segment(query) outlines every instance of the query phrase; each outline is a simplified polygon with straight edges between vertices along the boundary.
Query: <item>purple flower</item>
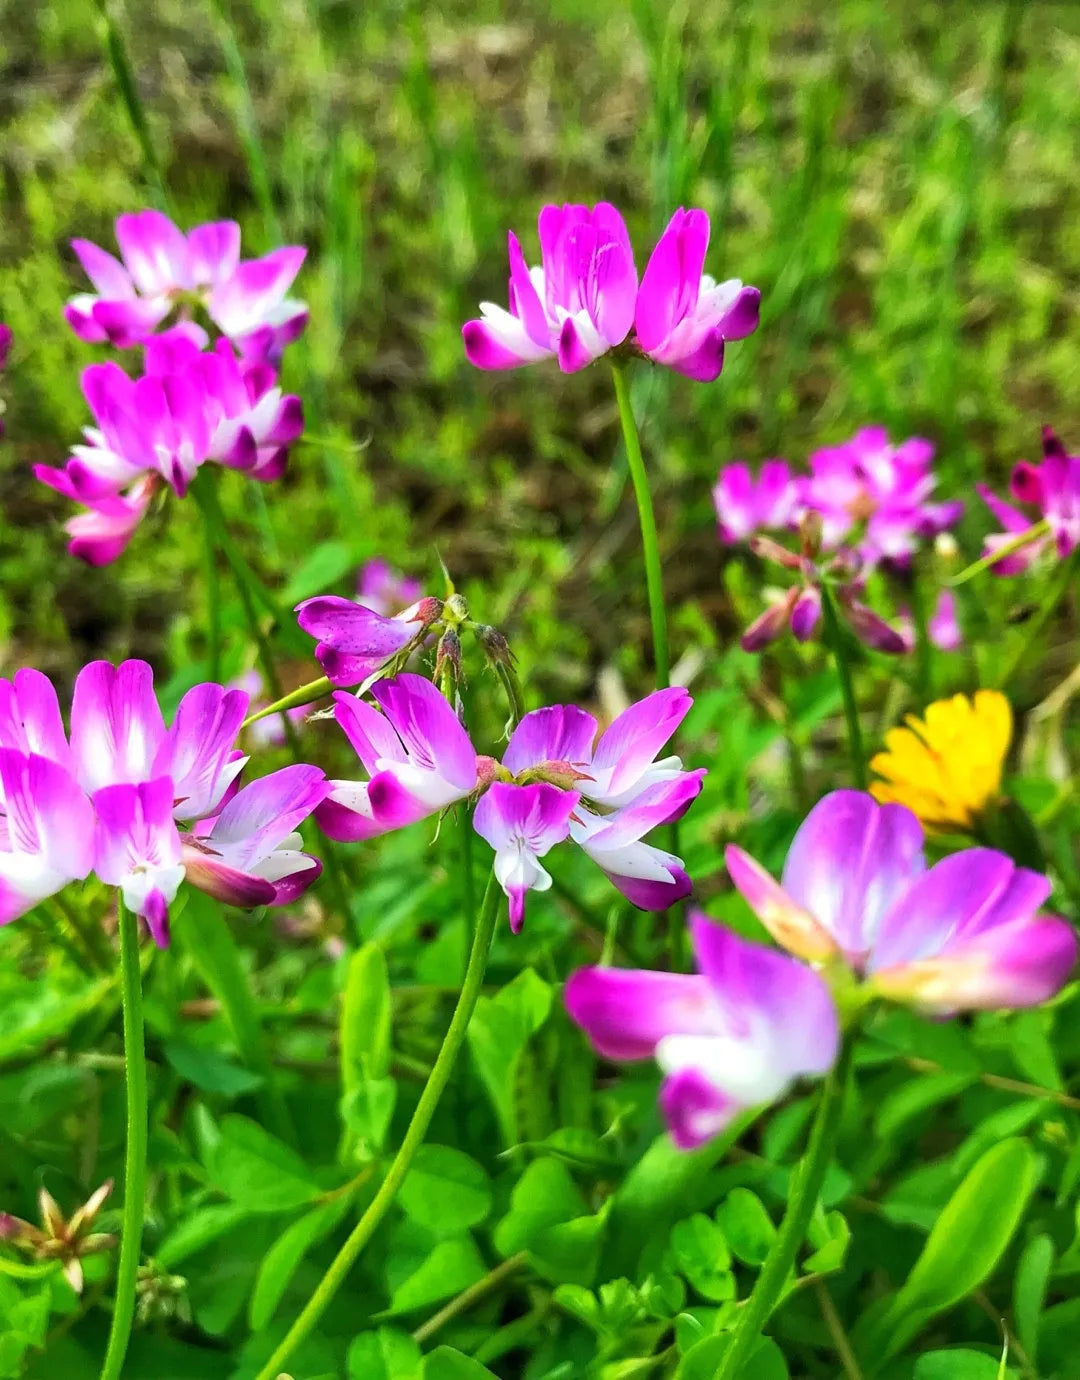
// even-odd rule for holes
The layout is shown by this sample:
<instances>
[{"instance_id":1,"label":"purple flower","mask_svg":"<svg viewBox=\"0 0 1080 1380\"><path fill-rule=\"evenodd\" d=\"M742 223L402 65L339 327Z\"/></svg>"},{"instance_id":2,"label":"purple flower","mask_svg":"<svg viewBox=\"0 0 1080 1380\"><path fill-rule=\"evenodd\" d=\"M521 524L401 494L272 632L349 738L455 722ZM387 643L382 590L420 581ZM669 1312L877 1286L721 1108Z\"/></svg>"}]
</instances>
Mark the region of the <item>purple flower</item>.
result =
<instances>
[{"instance_id":1,"label":"purple flower","mask_svg":"<svg viewBox=\"0 0 1080 1380\"><path fill-rule=\"evenodd\" d=\"M16 918L41 900L94 870L105 883L119 887L128 906L145 919L157 943L168 943L167 911L185 874L196 885L239 904L285 904L318 876L319 863L301 852L292 831L329 792L323 773L315 767L286 768L238 791L238 776L247 760L234 746L249 702L245 692L208 683L195 686L182 698L171 727L167 728L155 696L151 668L142 661L127 661L116 667L104 662L89 663L77 676L72 700L70 740L65 733L55 692L48 680L33 670L20 670L12 681L0 680L0 754L5 772L0 838L0 924Z\"/></svg>"},{"instance_id":2,"label":"purple flower","mask_svg":"<svg viewBox=\"0 0 1080 1380\"><path fill-rule=\"evenodd\" d=\"M778 595L745 631L740 640L744 651L759 651L778 637L789 626L797 641L807 642L815 633L822 619L822 586L828 583L838 611L856 637L867 646L884 653L899 654L910 650L903 631L895 629L870 608L863 600L865 584L860 572L860 560L856 553L846 550L837 551L823 562L819 562L819 537L812 532L810 520L804 519L800 553L796 553L767 537L757 536L751 540L751 548L758 554L797 574L800 582Z\"/></svg>"},{"instance_id":3,"label":"purple flower","mask_svg":"<svg viewBox=\"0 0 1080 1380\"><path fill-rule=\"evenodd\" d=\"M652 253L641 280L634 313L637 344L646 356L697 381L713 381L722 371L725 341L746 338L758 328L760 291L734 279L717 284L703 269L710 233L709 216L702 210L677 209Z\"/></svg>"},{"instance_id":4,"label":"purple flower","mask_svg":"<svg viewBox=\"0 0 1080 1380\"><path fill-rule=\"evenodd\" d=\"M358 572L356 588L356 602L384 616L391 616L400 612L417 602L422 596L422 586L420 581L402 574L380 558L374 558L363 565Z\"/></svg>"},{"instance_id":5,"label":"purple flower","mask_svg":"<svg viewBox=\"0 0 1080 1380\"><path fill-rule=\"evenodd\" d=\"M978 847L951 854L928 869L923 852L921 826L911 810L896 804L880 805L865 793L843 790L827 795L809 814L791 844L780 885L740 848L729 846L726 857L732 880L771 934L790 951L815 962L842 961L866 980L867 994L910 1003L931 1014L948 1015L960 1010L1030 1006L1046 1000L1060 989L1076 961L1077 945L1073 929L1060 917L1038 913L1052 889L1047 878L1017 866L1005 854Z\"/></svg>"},{"instance_id":6,"label":"purple flower","mask_svg":"<svg viewBox=\"0 0 1080 1380\"><path fill-rule=\"evenodd\" d=\"M512 932L518 933L523 925L525 894L530 889L544 891L550 889L553 880L539 862L551 848L567 838L572 814L579 800L577 792L563 790L552 784L542 782L524 786L494 781L476 805L473 822L475 829L495 851L494 872L509 900L509 919Z\"/></svg>"},{"instance_id":7,"label":"purple flower","mask_svg":"<svg viewBox=\"0 0 1080 1380\"><path fill-rule=\"evenodd\" d=\"M691 1150L717 1135L740 1111L776 1100L801 1076L823 1076L834 1064L839 1048L839 1021L827 986L813 970L781 953L746 941L694 911L689 920L698 971L696 975L586 967L572 975L565 989L565 1007L601 1056L618 1062L655 1058L664 1075L659 1105L678 1148Z\"/></svg>"},{"instance_id":8,"label":"purple flower","mask_svg":"<svg viewBox=\"0 0 1080 1380\"><path fill-rule=\"evenodd\" d=\"M865 427L842 445L820 449L810 456L811 475L800 483L803 507L821 514L823 546L833 550L866 524L857 550L866 566L885 560L905 565L921 540L931 538L960 520L964 505L960 502L938 503L931 500L935 482L931 468L934 452L933 444L921 438L910 438L894 447L883 427Z\"/></svg>"},{"instance_id":9,"label":"purple flower","mask_svg":"<svg viewBox=\"0 0 1080 1380\"><path fill-rule=\"evenodd\" d=\"M451 706L431 682L407 672L375 684L370 691L383 712L344 692L335 693L335 715L369 777L365 781L332 780L330 793L315 813L319 825L331 839L351 842L370 838L421 820L472 794L478 783L477 754Z\"/></svg>"},{"instance_id":10,"label":"purple flower","mask_svg":"<svg viewBox=\"0 0 1080 1380\"><path fill-rule=\"evenodd\" d=\"M741 543L760 530L787 530L795 526L801 511L799 483L792 476L789 466L783 460L767 460L762 466L756 480L747 465L738 461L721 469L713 493L721 540L728 544Z\"/></svg>"},{"instance_id":11,"label":"purple flower","mask_svg":"<svg viewBox=\"0 0 1080 1380\"><path fill-rule=\"evenodd\" d=\"M927 622L927 632L931 643L942 651L957 651L963 644L963 634L957 618L957 609L955 596L951 590L943 589L940 593L933 612ZM898 621L906 652L914 651L916 629L909 610L902 608Z\"/></svg>"},{"instance_id":12,"label":"purple flower","mask_svg":"<svg viewBox=\"0 0 1080 1380\"><path fill-rule=\"evenodd\" d=\"M1080 456L1069 456L1053 429L1046 425L1043 429L1043 462L1037 465L1022 461L1014 468L1010 485L1012 495L1018 502L1037 508L1039 518L1030 520L1019 510L999 498L984 485L977 485L978 492L1004 527L1004 532L988 536L984 541L988 555L1020 534L1032 528L1039 519L1047 523L1048 529L1044 534L1034 533L1032 540L995 563L992 568L997 575L1021 574L1051 543L1060 559L1068 556L1080 542Z\"/></svg>"},{"instance_id":13,"label":"purple flower","mask_svg":"<svg viewBox=\"0 0 1080 1380\"><path fill-rule=\"evenodd\" d=\"M481 319L466 322L462 332L467 358L476 367L487 370L509 369L556 355L563 372L575 372L624 341L633 325L637 276L628 234L620 213L607 202L591 208L581 205L545 205L538 219L542 266L529 270L515 234L508 235L510 264L509 311L488 302L481 303Z\"/></svg>"},{"instance_id":14,"label":"purple flower","mask_svg":"<svg viewBox=\"0 0 1080 1380\"><path fill-rule=\"evenodd\" d=\"M234 221L199 225L185 235L162 212L147 210L118 217L115 229L121 260L85 240L76 239L71 244L96 292L76 295L65 307L65 317L80 338L92 342L108 341L122 348L143 343L184 299L197 299L219 329L253 359L277 358L283 346L300 333L307 319L307 307L285 296L303 261L307 250L291 245L256 260L240 261L240 228Z\"/></svg>"},{"instance_id":15,"label":"purple flower","mask_svg":"<svg viewBox=\"0 0 1080 1380\"><path fill-rule=\"evenodd\" d=\"M421 641L427 630L442 615L443 603L432 597L424 598L389 618L365 605L339 596L324 595L306 600L296 606L297 620L301 629L317 639L315 654L326 677L336 686L343 688L355 687Z\"/></svg>"}]
</instances>

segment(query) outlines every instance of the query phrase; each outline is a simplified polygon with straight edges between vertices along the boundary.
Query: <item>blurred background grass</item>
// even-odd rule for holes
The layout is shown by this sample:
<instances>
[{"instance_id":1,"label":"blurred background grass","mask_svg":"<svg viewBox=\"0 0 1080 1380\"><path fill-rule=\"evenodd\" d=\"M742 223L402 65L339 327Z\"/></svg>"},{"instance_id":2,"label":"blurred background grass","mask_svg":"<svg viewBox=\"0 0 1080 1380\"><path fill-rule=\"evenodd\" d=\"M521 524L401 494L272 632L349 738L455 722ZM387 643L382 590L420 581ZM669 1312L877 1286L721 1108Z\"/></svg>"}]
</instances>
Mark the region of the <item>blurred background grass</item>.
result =
<instances>
[{"instance_id":1,"label":"blurred background grass","mask_svg":"<svg viewBox=\"0 0 1080 1380\"><path fill-rule=\"evenodd\" d=\"M313 443L297 447L286 481L267 490L227 475L223 498L251 552L274 581L300 587L377 552L415 573L435 575L439 553L484 619L506 622L551 695L583 694L603 664L640 672L648 640L637 531L606 370L564 379L553 367L483 376L464 362L458 328L481 298L505 301L505 230L514 226L535 258L535 214L545 200L610 198L626 210L642 266L651 240L677 204L704 205L714 220L709 270L761 285L764 306L759 334L731 349L722 381L706 387L642 368L634 381L664 540L675 649L728 641L737 627L724 585L708 489L721 462L780 454L795 460L871 421L933 437L941 451L942 489L953 493L1035 451L1043 420L1080 445L1076 299L1080 280L1080 7L1032 2L953 7L843 0L822 9L787 2L621 3L344 3L340 0L157 0L116 5L173 210L182 225L227 215L240 219L248 254L286 240L311 248L297 291L312 304L311 328L286 359L285 384L303 394ZM88 0L9 4L0 23L0 313L17 335L12 367L0 386L8 401L8 442L0 450L0 644L6 665L31 663L66 677L90 654L140 653L161 664L191 656L201 617L197 510L175 501L142 527L121 563L94 575L65 555L59 526L69 507L31 478L31 462L60 463L86 418L77 372L98 353L67 330L60 308L83 281L67 241L79 234L111 247L114 215L154 200L102 43L100 9ZM971 554L987 521L974 502L966 530ZM303 563L326 541L336 544L314 572Z\"/></svg>"}]
</instances>

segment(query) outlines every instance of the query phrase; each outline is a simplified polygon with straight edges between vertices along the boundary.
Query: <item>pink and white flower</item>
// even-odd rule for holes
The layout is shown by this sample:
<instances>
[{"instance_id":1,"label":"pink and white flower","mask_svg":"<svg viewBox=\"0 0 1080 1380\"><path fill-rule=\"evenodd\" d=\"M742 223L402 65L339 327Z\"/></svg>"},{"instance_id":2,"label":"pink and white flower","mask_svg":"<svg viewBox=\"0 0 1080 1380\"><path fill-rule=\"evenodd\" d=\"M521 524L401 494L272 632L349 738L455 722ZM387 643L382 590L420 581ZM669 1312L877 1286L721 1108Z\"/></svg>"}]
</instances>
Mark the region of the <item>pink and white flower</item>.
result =
<instances>
[{"instance_id":1,"label":"pink and white flower","mask_svg":"<svg viewBox=\"0 0 1080 1380\"><path fill-rule=\"evenodd\" d=\"M997 575L1011 575L1023 572L1045 551L1052 547L1061 560L1071 554L1080 542L1080 456L1070 456L1051 427L1043 427L1043 461L1039 465L1021 461L1014 469L1010 485L1011 493L1018 502L1038 510L1038 518L1029 519L1023 512L999 498L984 485L976 485L978 491L1005 530L985 538L986 553L990 554L1033 528L1040 519L1048 525L1046 531L1032 531L1032 539L994 563L992 569Z\"/></svg>"},{"instance_id":2,"label":"pink and white flower","mask_svg":"<svg viewBox=\"0 0 1080 1380\"><path fill-rule=\"evenodd\" d=\"M912 1004L927 1013L946 1016L956 1011L1031 1006L1046 1000L1062 987L1077 958L1077 940L1071 926L1058 916L1039 913L1051 890L1049 881L993 849L973 848L954 853L927 869L919 821L905 806L876 803L869 794L844 790L827 795L808 815L791 845L780 884L738 847L729 845L726 856L731 879L774 938L793 953L815 962L842 961L866 980L869 993Z\"/></svg>"},{"instance_id":3,"label":"pink and white flower","mask_svg":"<svg viewBox=\"0 0 1080 1380\"><path fill-rule=\"evenodd\" d=\"M722 468L712 492L718 519L721 540L729 545L743 542L756 533L765 530L787 530L795 526L802 511L799 483L793 476L787 463L781 460L766 460L756 478L745 463L737 462Z\"/></svg>"},{"instance_id":4,"label":"pink and white flower","mask_svg":"<svg viewBox=\"0 0 1080 1380\"><path fill-rule=\"evenodd\" d=\"M373 685L371 692L382 712L358 698L339 692L335 694L335 717L348 738L369 777L366 781L332 780L330 794L315 812L318 824L331 839L350 842L367 839L422 820L469 796L478 785L477 753L449 703L430 682L418 675L403 673Z\"/></svg>"},{"instance_id":5,"label":"pink and white flower","mask_svg":"<svg viewBox=\"0 0 1080 1380\"><path fill-rule=\"evenodd\" d=\"M628 233L619 211L607 202L591 208L581 205L547 205L541 211L538 223L542 265L529 270L516 235L508 235L510 266L509 311L489 302L481 303L481 318L466 323L462 331L467 358L476 367L488 370L508 369L556 356L564 372L575 372L624 341L633 326L637 275Z\"/></svg>"},{"instance_id":6,"label":"pink and white flower","mask_svg":"<svg viewBox=\"0 0 1080 1380\"><path fill-rule=\"evenodd\" d=\"M255 260L240 261L240 227L232 221L203 224L184 234L162 212L147 210L118 217L115 228L120 260L83 238L71 243L96 292L72 297L65 309L66 319L80 338L92 342L108 341L122 348L143 343L175 309L189 299L198 300L218 328L252 358L277 358L283 345L301 332L309 314L304 304L285 297L307 253L298 246L283 247Z\"/></svg>"},{"instance_id":7,"label":"pink and white flower","mask_svg":"<svg viewBox=\"0 0 1080 1380\"><path fill-rule=\"evenodd\" d=\"M595 967L578 970L567 983L564 998L567 1010L601 1056L618 1062L655 1059L663 1074L659 1104L676 1146L689 1151L716 1136L739 1112L777 1100L799 1077L821 1077L834 1065L839 1049L839 1027L833 1000L822 978L809 968L783 954L745 940L713 923L702 912L693 912L689 922L698 970L694 975Z\"/></svg>"},{"instance_id":8,"label":"pink and white flower","mask_svg":"<svg viewBox=\"0 0 1080 1380\"><path fill-rule=\"evenodd\" d=\"M209 683L195 686L184 696L168 729L155 696L151 667L140 661L90 663L77 676L72 702L70 740L65 733L55 692L45 676L23 669L10 681L0 680L0 769L5 772L0 820L0 923L16 918L45 897L94 870L103 881L120 888L126 904L145 919L157 943L168 943L168 909L187 871L192 883L237 904L287 904L319 875L318 861L301 852L296 826L314 810L330 789L320 768L288 767L238 791L238 776L247 759L234 747L249 702L246 692Z\"/></svg>"},{"instance_id":9,"label":"pink and white flower","mask_svg":"<svg viewBox=\"0 0 1080 1380\"><path fill-rule=\"evenodd\" d=\"M760 291L735 278L719 283L703 272L710 234L709 217L702 209L677 209L649 258L637 295L634 316L637 344L646 356L697 381L713 381L722 371L726 341L746 338L758 328Z\"/></svg>"},{"instance_id":10,"label":"pink and white flower","mask_svg":"<svg viewBox=\"0 0 1080 1380\"><path fill-rule=\"evenodd\" d=\"M476 805L473 820L475 829L495 851L494 872L509 901L509 919L511 930L517 934L523 925L525 896L529 890L546 891L552 886L552 878L539 862L555 845L567 838L572 814L579 798L576 792L563 790L552 784L542 782L524 785L494 781Z\"/></svg>"}]
</instances>

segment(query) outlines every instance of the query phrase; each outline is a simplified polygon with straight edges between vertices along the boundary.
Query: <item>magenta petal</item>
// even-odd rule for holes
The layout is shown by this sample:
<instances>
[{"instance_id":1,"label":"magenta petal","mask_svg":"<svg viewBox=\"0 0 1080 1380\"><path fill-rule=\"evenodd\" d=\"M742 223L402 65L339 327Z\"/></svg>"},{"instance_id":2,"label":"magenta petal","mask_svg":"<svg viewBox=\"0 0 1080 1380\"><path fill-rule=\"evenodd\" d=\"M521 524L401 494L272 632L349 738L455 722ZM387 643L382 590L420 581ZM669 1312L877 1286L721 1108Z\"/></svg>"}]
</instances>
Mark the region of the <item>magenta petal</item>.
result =
<instances>
[{"instance_id":1,"label":"magenta petal","mask_svg":"<svg viewBox=\"0 0 1080 1380\"><path fill-rule=\"evenodd\" d=\"M719 328L725 340L740 340L754 333L758 329L760 310L760 290L755 287L745 286L739 292L734 303L726 311L719 324Z\"/></svg>"},{"instance_id":2,"label":"magenta petal","mask_svg":"<svg viewBox=\"0 0 1080 1380\"><path fill-rule=\"evenodd\" d=\"M17 671L11 681L0 679L0 747L17 749L22 752L43 755L66 768L70 762L70 753L55 689L47 677L35 669L24 668Z\"/></svg>"},{"instance_id":3,"label":"magenta petal","mask_svg":"<svg viewBox=\"0 0 1080 1380\"><path fill-rule=\"evenodd\" d=\"M143 661L129 659L116 668L104 661L90 663L80 671L74 686L71 714L71 747L80 781L89 793L112 783L149 781L155 756L165 734L164 722L154 693L152 668Z\"/></svg>"},{"instance_id":4,"label":"magenta petal","mask_svg":"<svg viewBox=\"0 0 1080 1380\"><path fill-rule=\"evenodd\" d=\"M725 337L722 327L716 326L707 330L696 347L686 354L661 361L676 371L695 381L712 382L722 373L725 355Z\"/></svg>"},{"instance_id":5,"label":"magenta petal","mask_svg":"<svg viewBox=\"0 0 1080 1380\"><path fill-rule=\"evenodd\" d=\"M153 774L168 774L173 780L175 817L183 819L205 818L217 812L228 789L237 778L247 758L235 756L233 749L249 704L249 695L240 689L226 690L218 684L206 683L195 686L182 697L172 724L154 760Z\"/></svg>"},{"instance_id":6,"label":"magenta petal","mask_svg":"<svg viewBox=\"0 0 1080 1380\"><path fill-rule=\"evenodd\" d=\"M906 645L903 635L858 599L849 595L845 597L845 591L840 591L840 605L852 630L861 641L875 650L885 653L898 655L905 653Z\"/></svg>"},{"instance_id":7,"label":"magenta petal","mask_svg":"<svg viewBox=\"0 0 1080 1380\"><path fill-rule=\"evenodd\" d=\"M495 371L517 368L534 361L529 356L519 353L504 343L499 333L485 320L477 319L466 322L461 329L466 357L473 366L482 370Z\"/></svg>"},{"instance_id":8,"label":"magenta petal","mask_svg":"<svg viewBox=\"0 0 1080 1380\"><path fill-rule=\"evenodd\" d=\"M821 591L816 588L809 588L802 591L796 601L792 610L790 622L792 632L798 642L806 643L813 635L821 616Z\"/></svg>"},{"instance_id":9,"label":"magenta petal","mask_svg":"<svg viewBox=\"0 0 1080 1380\"><path fill-rule=\"evenodd\" d=\"M513 731L503 754L503 765L514 774L546 762L564 762L581 765L589 763L597 727L596 721L591 714L573 705L554 705L526 713Z\"/></svg>"},{"instance_id":10,"label":"magenta petal","mask_svg":"<svg viewBox=\"0 0 1080 1380\"><path fill-rule=\"evenodd\" d=\"M743 1108L739 1103L725 1094L702 1072L693 1068L684 1068L665 1078L660 1089L659 1106L674 1143L679 1150L694 1150L717 1136Z\"/></svg>"},{"instance_id":11,"label":"magenta petal","mask_svg":"<svg viewBox=\"0 0 1080 1380\"><path fill-rule=\"evenodd\" d=\"M558 363L564 373L578 372L589 365L601 354L605 352L606 346L601 341L601 348L597 349L592 341L588 340L573 318L567 318L561 327L558 344Z\"/></svg>"},{"instance_id":12,"label":"magenta petal","mask_svg":"<svg viewBox=\"0 0 1080 1380\"><path fill-rule=\"evenodd\" d=\"M786 597L768 606L745 630L740 639L740 646L747 652L759 651L776 639L788 625L794 605L798 597L798 590L792 589Z\"/></svg>"},{"instance_id":13,"label":"magenta petal","mask_svg":"<svg viewBox=\"0 0 1080 1380\"><path fill-rule=\"evenodd\" d=\"M889 908L925 870L922 829L913 813L901 805L880 805L868 794L850 790L833 791L814 807L796 834L784 866L782 884L785 892L826 930L857 967L870 955Z\"/></svg>"},{"instance_id":14,"label":"magenta petal","mask_svg":"<svg viewBox=\"0 0 1080 1380\"><path fill-rule=\"evenodd\" d=\"M693 891L693 881L682 868L673 865L669 868L671 881L663 881L623 876L613 872L605 872L609 879L619 892L637 908L649 912L660 912L689 897Z\"/></svg>"},{"instance_id":15,"label":"magenta petal","mask_svg":"<svg viewBox=\"0 0 1080 1380\"><path fill-rule=\"evenodd\" d=\"M794 900L757 861L736 845L730 843L725 850L725 860L732 882L773 938L787 951L807 960L819 962L834 956L837 948L831 937L812 915Z\"/></svg>"},{"instance_id":16,"label":"magenta petal","mask_svg":"<svg viewBox=\"0 0 1080 1380\"><path fill-rule=\"evenodd\" d=\"M669 1034L711 1034L715 1027L714 1001L709 983L701 976L663 973L654 971L590 967L575 972L565 986L564 1001L571 1019L582 1027L596 1051L608 1059L627 1061L651 1058L660 1039Z\"/></svg>"},{"instance_id":17,"label":"magenta petal","mask_svg":"<svg viewBox=\"0 0 1080 1380\"><path fill-rule=\"evenodd\" d=\"M416 639L418 625L396 618L387 618L356 602L337 596L320 596L303 602L296 607L298 625L317 640L316 655L331 683L344 687L357 685Z\"/></svg>"},{"instance_id":18,"label":"magenta petal","mask_svg":"<svg viewBox=\"0 0 1080 1380\"><path fill-rule=\"evenodd\" d=\"M602 734L593 753L593 768L598 772L610 770L611 774L604 791L605 798L617 796L635 784L680 725L692 706L693 701L688 691L680 686L654 692L622 712Z\"/></svg>"},{"instance_id":19,"label":"magenta petal","mask_svg":"<svg viewBox=\"0 0 1080 1380\"><path fill-rule=\"evenodd\" d=\"M140 912L155 944L160 949L166 949L169 943L168 907L169 903L165 895L159 890L155 888L148 893Z\"/></svg>"},{"instance_id":20,"label":"magenta petal","mask_svg":"<svg viewBox=\"0 0 1080 1380\"><path fill-rule=\"evenodd\" d=\"M403 673L390 679L378 682L372 689L372 693L400 737L408 755L422 765L433 767L443 779L463 795L473 791L477 782L476 752L467 733L450 704L431 682L418 675Z\"/></svg>"},{"instance_id":21,"label":"magenta petal","mask_svg":"<svg viewBox=\"0 0 1080 1380\"><path fill-rule=\"evenodd\" d=\"M71 246L79 260L82 267L97 293L103 298L116 300L132 297L134 293L134 286L127 270L115 257L87 240L76 238L71 241Z\"/></svg>"},{"instance_id":22,"label":"magenta petal","mask_svg":"<svg viewBox=\"0 0 1080 1380\"><path fill-rule=\"evenodd\" d=\"M228 865L219 858L196 846L185 845L183 859L187 881L205 893L226 904L244 909L273 904L276 888L272 883Z\"/></svg>"},{"instance_id":23,"label":"magenta petal","mask_svg":"<svg viewBox=\"0 0 1080 1380\"><path fill-rule=\"evenodd\" d=\"M385 832L382 826L374 820L366 794L366 787L361 783L348 783L352 788L350 796L353 807L329 796L315 810L314 817L319 828L329 839L340 842L360 842L380 835ZM366 804L366 812L354 807L360 799ZM332 782L335 789L344 783Z\"/></svg>"}]
</instances>

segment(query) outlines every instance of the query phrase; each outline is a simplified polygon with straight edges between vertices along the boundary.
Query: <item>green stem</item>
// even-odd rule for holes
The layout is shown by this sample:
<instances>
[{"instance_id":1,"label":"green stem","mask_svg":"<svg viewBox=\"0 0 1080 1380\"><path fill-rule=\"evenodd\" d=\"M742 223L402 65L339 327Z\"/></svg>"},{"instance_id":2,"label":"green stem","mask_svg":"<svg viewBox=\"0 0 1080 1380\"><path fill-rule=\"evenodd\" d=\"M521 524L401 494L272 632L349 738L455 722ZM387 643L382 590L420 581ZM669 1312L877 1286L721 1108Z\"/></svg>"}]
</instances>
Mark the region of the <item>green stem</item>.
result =
<instances>
[{"instance_id":1,"label":"green stem","mask_svg":"<svg viewBox=\"0 0 1080 1380\"><path fill-rule=\"evenodd\" d=\"M952 588L958 587L1017 551L1048 534L1050 530L1050 525L1047 519L1041 519L1030 527L1013 538L1001 544L967 567L947 583Z\"/></svg>"},{"instance_id":2,"label":"green stem","mask_svg":"<svg viewBox=\"0 0 1080 1380\"><path fill-rule=\"evenodd\" d=\"M642 540L653 642L657 688L666 689L670 682L670 670L666 614L662 584L662 574L655 517L648 478L643 459L637 426L634 418L625 366L614 362L612 368L615 391L629 469L637 503Z\"/></svg>"},{"instance_id":3,"label":"green stem","mask_svg":"<svg viewBox=\"0 0 1080 1380\"><path fill-rule=\"evenodd\" d=\"M740 1311L738 1321L731 1335L731 1343L723 1357L715 1380L736 1380L782 1293L806 1234L834 1148L851 1061L853 1042L848 1039L837 1062L824 1084L806 1152L792 1179L786 1213L750 1296Z\"/></svg>"},{"instance_id":4,"label":"green stem","mask_svg":"<svg viewBox=\"0 0 1080 1380\"><path fill-rule=\"evenodd\" d=\"M131 126L141 149L146 179L154 189L159 205L168 212L169 200L160 164L158 160L127 52L126 44L121 30L113 15L114 5L108 0L98 0L104 31L104 43L117 86Z\"/></svg>"},{"instance_id":5,"label":"green stem","mask_svg":"<svg viewBox=\"0 0 1080 1380\"><path fill-rule=\"evenodd\" d=\"M853 777L857 788L865 791L867 787L866 761L858 715L858 708L849 666L844 645L844 638L837 614L834 599L828 586L823 584L821 588L821 601L826 641L832 651L844 705Z\"/></svg>"},{"instance_id":6,"label":"green stem","mask_svg":"<svg viewBox=\"0 0 1080 1380\"><path fill-rule=\"evenodd\" d=\"M516 672L512 666L504 663L498 663L496 667L497 673L506 693L512 726L516 728L526 712L523 689Z\"/></svg>"},{"instance_id":7,"label":"green stem","mask_svg":"<svg viewBox=\"0 0 1080 1380\"><path fill-rule=\"evenodd\" d=\"M308 705L327 695L334 688L332 682L325 676L301 686L248 716L242 723L241 728L245 729L254 723L274 713L283 713L291 708Z\"/></svg>"},{"instance_id":8,"label":"green stem","mask_svg":"<svg viewBox=\"0 0 1080 1380\"><path fill-rule=\"evenodd\" d=\"M493 874L488 881L461 991L441 1048L400 1147L376 1195L349 1236L287 1334L255 1380L275 1380L298 1346L307 1338L346 1279L360 1253L390 1209L423 1140L465 1040L467 1030L480 992L500 904L501 890Z\"/></svg>"},{"instance_id":9,"label":"green stem","mask_svg":"<svg viewBox=\"0 0 1080 1380\"><path fill-rule=\"evenodd\" d=\"M137 918L118 898L123 1022L127 1099L127 1123L123 1215L113 1317L101 1380L119 1380L130 1337L135 1308L137 1277L140 1260L146 1188L148 1124L148 1106L138 926Z\"/></svg>"},{"instance_id":10,"label":"green stem","mask_svg":"<svg viewBox=\"0 0 1080 1380\"><path fill-rule=\"evenodd\" d=\"M920 573L917 564L913 570L910 592L910 603L915 639L915 681L920 701L925 702L932 697L932 645L930 640L929 623L923 586L919 577Z\"/></svg>"},{"instance_id":11,"label":"green stem","mask_svg":"<svg viewBox=\"0 0 1080 1380\"><path fill-rule=\"evenodd\" d=\"M1020 670L1033 647L1045 630L1080 566L1080 547L1066 559L1061 561L1038 611L1025 626L1023 641L996 680L997 688L1004 689L1010 681Z\"/></svg>"},{"instance_id":12,"label":"green stem","mask_svg":"<svg viewBox=\"0 0 1080 1380\"><path fill-rule=\"evenodd\" d=\"M204 521L202 527L204 554L204 570L207 628L207 645L208 679L214 682L220 681L222 644L220 617L220 585L216 559L217 553L211 523Z\"/></svg>"}]
</instances>

